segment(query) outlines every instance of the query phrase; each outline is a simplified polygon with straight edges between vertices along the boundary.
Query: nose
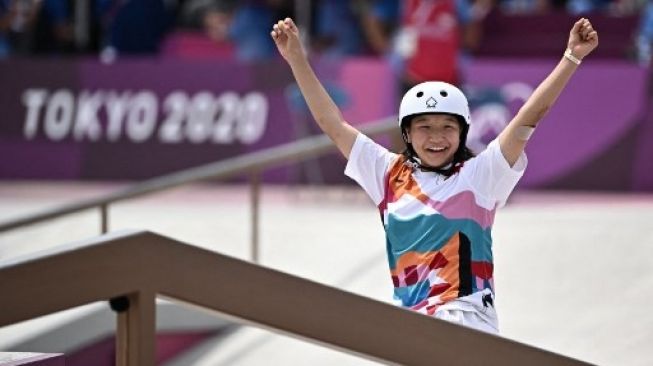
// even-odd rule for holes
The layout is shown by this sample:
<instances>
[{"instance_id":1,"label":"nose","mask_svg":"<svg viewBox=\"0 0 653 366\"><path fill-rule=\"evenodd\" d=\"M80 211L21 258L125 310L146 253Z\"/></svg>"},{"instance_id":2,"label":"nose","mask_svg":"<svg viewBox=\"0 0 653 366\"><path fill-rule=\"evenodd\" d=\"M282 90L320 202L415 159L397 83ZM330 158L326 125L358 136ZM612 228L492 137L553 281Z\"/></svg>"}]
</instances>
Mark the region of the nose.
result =
<instances>
[{"instance_id":1,"label":"nose","mask_svg":"<svg viewBox=\"0 0 653 366\"><path fill-rule=\"evenodd\" d=\"M438 129L434 129L429 135L429 140L431 140L433 142L440 142L444 140L445 140L445 135L442 130Z\"/></svg>"}]
</instances>

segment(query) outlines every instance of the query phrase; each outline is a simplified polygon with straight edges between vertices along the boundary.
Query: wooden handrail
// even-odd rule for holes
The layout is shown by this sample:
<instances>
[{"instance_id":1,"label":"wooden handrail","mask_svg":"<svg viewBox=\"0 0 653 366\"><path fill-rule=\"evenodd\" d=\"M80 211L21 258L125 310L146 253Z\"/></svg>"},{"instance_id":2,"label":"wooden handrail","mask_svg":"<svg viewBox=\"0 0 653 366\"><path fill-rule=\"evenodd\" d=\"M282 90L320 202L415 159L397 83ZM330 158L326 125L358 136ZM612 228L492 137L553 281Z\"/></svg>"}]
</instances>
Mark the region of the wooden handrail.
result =
<instances>
[{"instance_id":1,"label":"wooden handrail","mask_svg":"<svg viewBox=\"0 0 653 366\"><path fill-rule=\"evenodd\" d=\"M188 169L140 182L121 190L98 198L88 199L58 207L0 223L0 233L6 231L41 222L85 210L99 207L103 210L102 221L102 233L107 232L106 213L107 206L116 202L145 195L191 183L199 182L211 179L218 179L222 180L236 176L248 174L253 171L261 172L270 168L317 157L333 151L335 147L331 140L325 135L319 135L301 139L296 141ZM360 130L367 135L375 136L397 131L396 116L360 126Z\"/></svg>"},{"instance_id":2,"label":"wooden handrail","mask_svg":"<svg viewBox=\"0 0 653 366\"><path fill-rule=\"evenodd\" d=\"M0 292L3 296L0 313L0 327L96 301L126 297L131 305L119 317L117 359L120 365L154 366L154 298L158 295L210 309L240 321L260 326L378 361L409 365L588 365L582 362L499 337L458 326L370 299L176 241L163 236L143 231L123 231L20 258L0 262Z\"/></svg>"}]
</instances>

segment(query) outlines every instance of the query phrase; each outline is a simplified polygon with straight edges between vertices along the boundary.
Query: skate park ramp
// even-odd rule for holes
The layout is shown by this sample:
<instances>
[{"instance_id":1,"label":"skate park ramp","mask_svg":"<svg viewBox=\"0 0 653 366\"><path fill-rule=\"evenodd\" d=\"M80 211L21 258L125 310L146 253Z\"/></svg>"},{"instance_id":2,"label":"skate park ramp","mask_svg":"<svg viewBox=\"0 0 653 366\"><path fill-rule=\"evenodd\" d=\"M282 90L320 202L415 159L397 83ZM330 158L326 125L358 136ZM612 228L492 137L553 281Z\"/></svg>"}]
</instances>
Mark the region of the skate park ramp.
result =
<instances>
[{"instance_id":1,"label":"skate park ramp","mask_svg":"<svg viewBox=\"0 0 653 366\"><path fill-rule=\"evenodd\" d=\"M517 191L506 207L498 212L493 233L498 311L502 336L598 365L650 365L653 361L649 346L653 330L653 318L646 305L653 296L653 270L650 265L653 252L653 195L523 192ZM262 192L260 222L260 263L265 266L385 302L390 302L391 282L388 275L382 230L376 209L360 190L354 187L316 188L265 186ZM192 186L114 205L111 210L111 229L142 228L238 258L248 259L249 253L249 200L247 187L215 184ZM170 365L252 365L266 362L361 365L373 362L253 327L240 327L225 337L209 337L166 363ZM0 220L115 190L119 184L5 182L0 185ZM85 212L44 224L5 233L0 236L0 256L5 259L49 248L62 243L97 236L98 225L97 212ZM31 325L21 324L0 328L0 350L4 350ZM32 334L39 331L39 326L32 325Z\"/></svg>"}]
</instances>

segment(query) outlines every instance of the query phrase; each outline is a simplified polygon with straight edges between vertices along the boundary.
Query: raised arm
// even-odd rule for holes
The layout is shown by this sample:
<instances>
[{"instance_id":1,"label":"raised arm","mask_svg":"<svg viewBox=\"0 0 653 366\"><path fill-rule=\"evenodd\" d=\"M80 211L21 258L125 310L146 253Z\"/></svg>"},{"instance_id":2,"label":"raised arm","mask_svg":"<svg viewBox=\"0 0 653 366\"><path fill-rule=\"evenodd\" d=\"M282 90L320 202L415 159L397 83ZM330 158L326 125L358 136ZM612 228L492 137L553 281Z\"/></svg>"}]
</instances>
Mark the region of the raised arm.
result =
<instances>
[{"instance_id":1,"label":"raised arm","mask_svg":"<svg viewBox=\"0 0 653 366\"><path fill-rule=\"evenodd\" d=\"M344 120L340 111L316 76L309 63L300 41L298 29L290 17L274 25L271 34L280 53L288 63L313 116L319 126L333 141L344 156L348 158L358 133L356 129L351 126Z\"/></svg>"},{"instance_id":2,"label":"raised arm","mask_svg":"<svg viewBox=\"0 0 653 366\"><path fill-rule=\"evenodd\" d=\"M503 155L511 166L515 164L518 158L523 151L530 136L539 122L552 106L578 67L581 60L595 49L598 44L598 35L587 18L582 18L576 22L571 30L565 54L554 69L536 89L516 115L499 135L499 142Z\"/></svg>"}]
</instances>

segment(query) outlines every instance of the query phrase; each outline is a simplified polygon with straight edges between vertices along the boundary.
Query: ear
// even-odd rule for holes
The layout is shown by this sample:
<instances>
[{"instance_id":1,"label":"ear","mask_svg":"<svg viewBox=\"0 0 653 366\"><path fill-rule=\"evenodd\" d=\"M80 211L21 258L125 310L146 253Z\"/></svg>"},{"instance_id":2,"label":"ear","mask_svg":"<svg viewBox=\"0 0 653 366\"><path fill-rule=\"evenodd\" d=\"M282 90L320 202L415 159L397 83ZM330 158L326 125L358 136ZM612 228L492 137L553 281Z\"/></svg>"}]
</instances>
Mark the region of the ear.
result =
<instances>
[{"instance_id":1,"label":"ear","mask_svg":"<svg viewBox=\"0 0 653 366\"><path fill-rule=\"evenodd\" d=\"M409 129L410 128L404 128L402 131L403 136L406 143L412 143L410 134Z\"/></svg>"}]
</instances>

